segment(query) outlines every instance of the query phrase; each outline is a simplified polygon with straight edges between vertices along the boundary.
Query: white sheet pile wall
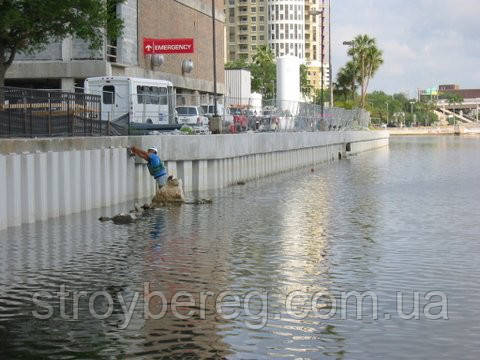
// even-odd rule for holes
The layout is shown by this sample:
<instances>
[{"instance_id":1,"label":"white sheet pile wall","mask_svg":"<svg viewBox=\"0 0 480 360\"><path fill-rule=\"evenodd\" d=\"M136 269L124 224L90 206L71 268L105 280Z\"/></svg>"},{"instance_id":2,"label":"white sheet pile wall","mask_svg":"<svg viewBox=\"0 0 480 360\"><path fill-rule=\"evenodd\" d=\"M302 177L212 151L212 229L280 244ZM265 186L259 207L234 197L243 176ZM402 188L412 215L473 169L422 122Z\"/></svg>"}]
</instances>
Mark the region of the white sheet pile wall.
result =
<instances>
[{"instance_id":1,"label":"white sheet pile wall","mask_svg":"<svg viewBox=\"0 0 480 360\"><path fill-rule=\"evenodd\" d=\"M339 153L345 156L346 142L351 142L351 154L388 145L388 132L352 132L348 133L299 133L192 136L158 136L105 138L19 139L0 140L0 230L5 228L103 207L107 207L138 199L154 196L155 184L148 172L144 162L128 157L126 147L134 145L146 148L154 145L159 148L160 156L164 159L169 173L182 179L185 192L219 189L239 182L252 180L301 167L337 159Z\"/></svg>"}]
</instances>

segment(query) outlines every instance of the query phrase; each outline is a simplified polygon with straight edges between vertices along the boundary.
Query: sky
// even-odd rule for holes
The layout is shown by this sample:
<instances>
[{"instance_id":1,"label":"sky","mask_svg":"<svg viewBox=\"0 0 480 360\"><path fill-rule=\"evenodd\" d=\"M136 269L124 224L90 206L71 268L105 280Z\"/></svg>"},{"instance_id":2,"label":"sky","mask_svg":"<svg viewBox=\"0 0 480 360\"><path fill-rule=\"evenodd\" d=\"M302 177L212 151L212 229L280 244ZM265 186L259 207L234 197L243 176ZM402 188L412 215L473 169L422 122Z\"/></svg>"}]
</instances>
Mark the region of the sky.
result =
<instances>
[{"instance_id":1,"label":"sky","mask_svg":"<svg viewBox=\"0 0 480 360\"><path fill-rule=\"evenodd\" d=\"M341 42L354 38L357 34L366 34L377 39L379 48L384 51L384 64L374 77L369 90L382 90L391 94L400 92L407 93L411 97L415 97L418 89L436 87L441 84L457 84L464 88L480 88L480 0L332 0L332 59L334 74L348 61L347 48Z\"/></svg>"}]
</instances>

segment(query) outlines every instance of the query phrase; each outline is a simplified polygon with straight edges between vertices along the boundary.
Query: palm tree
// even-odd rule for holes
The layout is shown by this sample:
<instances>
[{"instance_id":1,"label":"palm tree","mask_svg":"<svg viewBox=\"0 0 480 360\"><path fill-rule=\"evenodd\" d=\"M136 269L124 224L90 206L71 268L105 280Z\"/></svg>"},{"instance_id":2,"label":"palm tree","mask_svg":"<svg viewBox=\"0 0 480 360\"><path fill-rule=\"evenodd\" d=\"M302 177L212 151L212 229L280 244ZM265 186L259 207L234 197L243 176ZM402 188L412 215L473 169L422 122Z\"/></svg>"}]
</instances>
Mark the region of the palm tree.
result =
<instances>
[{"instance_id":1,"label":"palm tree","mask_svg":"<svg viewBox=\"0 0 480 360\"><path fill-rule=\"evenodd\" d=\"M352 46L348 53L354 60L354 62L358 70L357 73L358 79L361 89L361 106L365 109L365 101L368 88L369 82L379 68L383 63L383 53L377 46L376 40L366 35L360 35L355 38Z\"/></svg>"},{"instance_id":2,"label":"palm tree","mask_svg":"<svg viewBox=\"0 0 480 360\"><path fill-rule=\"evenodd\" d=\"M355 63L351 61L339 70L337 77L337 89L341 91L344 95L346 101L346 96L349 89L352 94L352 99L355 100L356 85L357 79L357 71Z\"/></svg>"}]
</instances>

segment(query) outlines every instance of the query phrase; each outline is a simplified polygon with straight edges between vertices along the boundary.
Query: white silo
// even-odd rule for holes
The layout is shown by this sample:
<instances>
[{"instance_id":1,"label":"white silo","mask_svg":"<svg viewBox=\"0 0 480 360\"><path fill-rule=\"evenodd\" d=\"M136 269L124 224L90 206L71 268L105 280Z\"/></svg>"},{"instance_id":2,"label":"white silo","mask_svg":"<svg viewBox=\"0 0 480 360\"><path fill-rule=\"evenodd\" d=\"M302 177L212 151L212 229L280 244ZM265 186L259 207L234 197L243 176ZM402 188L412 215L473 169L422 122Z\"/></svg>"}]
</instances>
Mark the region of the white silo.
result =
<instances>
[{"instance_id":1,"label":"white silo","mask_svg":"<svg viewBox=\"0 0 480 360\"><path fill-rule=\"evenodd\" d=\"M295 115L298 108L298 103L301 97L300 92L300 68L301 60L294 56L282 56L277 59L277 107L281 110L289 113Z\"/></svg>"}]
</instances>

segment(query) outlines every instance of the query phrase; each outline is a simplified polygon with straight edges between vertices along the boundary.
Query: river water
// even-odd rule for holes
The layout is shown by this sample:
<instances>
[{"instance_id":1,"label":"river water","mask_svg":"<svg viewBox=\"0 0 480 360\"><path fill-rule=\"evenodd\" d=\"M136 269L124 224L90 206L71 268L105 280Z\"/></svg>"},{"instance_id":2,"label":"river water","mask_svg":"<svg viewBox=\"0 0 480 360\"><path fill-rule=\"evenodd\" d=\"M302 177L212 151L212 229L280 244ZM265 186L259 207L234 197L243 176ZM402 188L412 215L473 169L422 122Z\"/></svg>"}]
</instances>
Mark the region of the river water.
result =
<instances>
[{"instance_id":1,"label":"river water","mask_svg":"<svg viewBox=\"0 0 480 360\"><path fill-rule=\"evenodd\" d=\"M252 359L271 358L332 359L403 359L407 358L476 359L480 358L480 137L392 137L390 147L365 153L342 161L272 177L212 194L213 205L187 205L155 211L137 224L127 226L99 223L95 218L115 209L102 210L0 232L0 358L103 359L211 358Z\"/></svg>"}]
</instances>

